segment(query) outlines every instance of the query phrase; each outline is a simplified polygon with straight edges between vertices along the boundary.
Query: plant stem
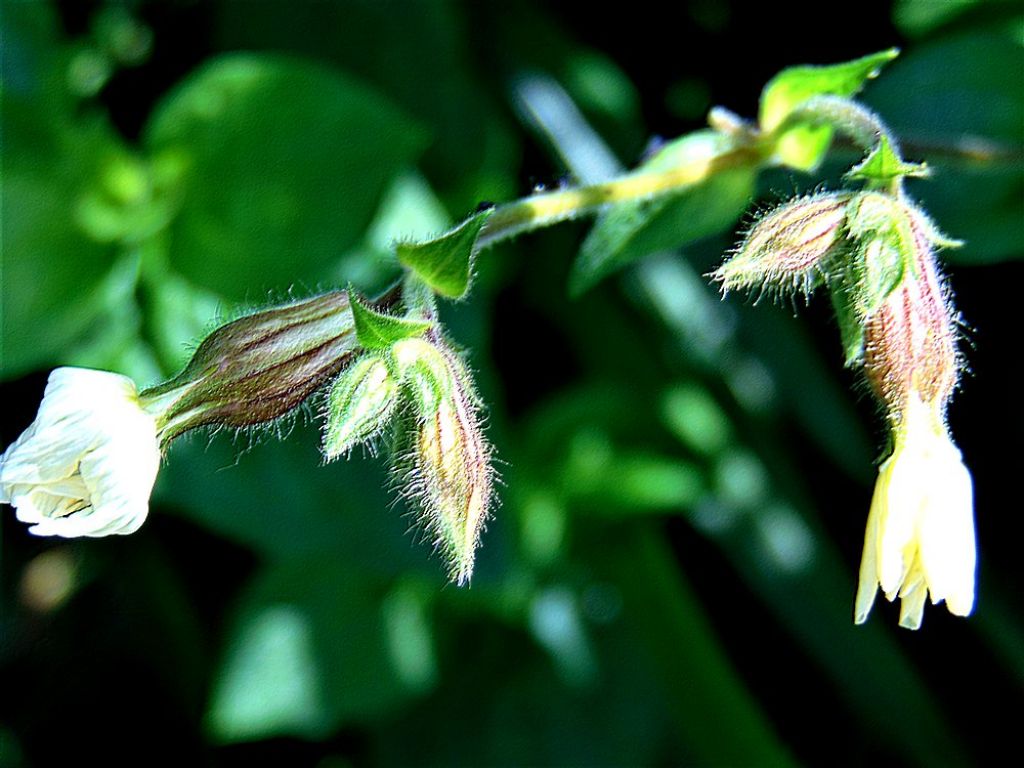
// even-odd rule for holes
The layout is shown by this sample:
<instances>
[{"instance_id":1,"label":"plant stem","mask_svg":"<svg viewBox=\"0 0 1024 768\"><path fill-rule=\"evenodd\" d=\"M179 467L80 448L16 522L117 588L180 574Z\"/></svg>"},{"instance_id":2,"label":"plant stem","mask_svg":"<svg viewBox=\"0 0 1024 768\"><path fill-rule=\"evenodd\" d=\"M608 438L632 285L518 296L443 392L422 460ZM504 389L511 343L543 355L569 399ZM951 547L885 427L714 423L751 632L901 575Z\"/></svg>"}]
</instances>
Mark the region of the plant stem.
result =
<instances>
[{"instance_id":1,"label":"plant stem","mask_svg":"<svg viewBox=\"0 0 1024 768\"><path fill-rule=\"evenodd\" d=\"M701 182L720 172L744 166L756 167L765 161L765 156L757 145L737 147L707 158L700 158L665 171L655 172L644 171L627 174L607 182L538 194L499 206L489 219L477 241L477 249L482 250L496 243L526 232L596 212L608 204L647 199L684 190Z\"/></svg>"}]
</instances>

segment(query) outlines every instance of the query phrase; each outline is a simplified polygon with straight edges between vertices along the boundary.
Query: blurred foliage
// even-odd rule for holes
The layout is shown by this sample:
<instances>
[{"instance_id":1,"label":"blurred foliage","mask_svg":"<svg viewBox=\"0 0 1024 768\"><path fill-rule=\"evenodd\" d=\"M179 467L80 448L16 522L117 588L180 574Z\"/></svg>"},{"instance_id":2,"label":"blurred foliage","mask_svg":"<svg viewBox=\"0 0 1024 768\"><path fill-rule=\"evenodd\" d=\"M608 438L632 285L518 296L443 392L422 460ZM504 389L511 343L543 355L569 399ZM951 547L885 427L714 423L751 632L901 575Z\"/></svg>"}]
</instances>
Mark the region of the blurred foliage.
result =
<instances>
[{"instance_id":1,"label":"blurred foliage","mask_svg":"<svg viewBox=\"0 0 1024 768\"><path fill-rule=\"evenodd\" d=\"M787 65L841 61L899 44L905 51L865 93L915 160L927 160L935 175L911 187L946 233L967 243L948 257L974 348L953 423L976 480L982 567L977 615L963 622L932 609L919 635L900 633L886 604L865 628L852 626L852 595L880 433L870 406L850 390L834 322L822 303L802 309L722 303L702 277L730 246L755 189L768 201L817 185L821 176L726 174L684 195L605 212L590 229L572 223L492 249L477 260L473 294L444 310L445 322L477 371L504 480L470 589L453 588L392 497L386 471L368 456L322 466L312 406L294 419L242 435L200 434L174 445L158 479L150 522L131 539L62 542L31 539L9 513L3 516L0 765L50 765L70 758L137 765L139 742L170 764L405 765L610 765L971 764L992 762L1012 747L1024 685L1019 516L1004 513L1017 460L1009 439L1021 429L1010 327L1024 248L1024 93L1020 3L868 3L843 27L809 38L776 10L700 1L574 12L533 2L137 2L4 3L2 58L2 261L0 265L0 445L31 422L48 369L61 363L109 368L150 384L176 372L201 333L246 307L350 283L371 294L397 275L390 243L439 234L483 203L508 200L538 185L597 181L628 167L701 151L700 132L645 154L651 136L690 133L713 102L753 117L759 88ZM840 144L823 172L827 184L857 157Z\"/></svg>"}]
</instances>

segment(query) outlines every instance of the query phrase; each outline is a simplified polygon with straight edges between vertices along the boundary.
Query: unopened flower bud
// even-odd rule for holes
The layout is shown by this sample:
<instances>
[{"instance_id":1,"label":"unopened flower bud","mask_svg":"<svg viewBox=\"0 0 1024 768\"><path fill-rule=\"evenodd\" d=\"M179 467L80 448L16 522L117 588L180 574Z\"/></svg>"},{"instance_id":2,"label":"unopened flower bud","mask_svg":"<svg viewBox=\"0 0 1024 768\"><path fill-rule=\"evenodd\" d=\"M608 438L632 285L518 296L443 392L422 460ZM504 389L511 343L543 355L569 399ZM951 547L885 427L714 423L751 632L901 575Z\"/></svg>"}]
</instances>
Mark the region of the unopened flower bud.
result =
<instances>
[{"instance_id":1,"label":"unopened flower bud","mask_svg":"<svg viewBox=\"0 0 1024 768\"><path fill-rule=\"evenodd\" d=\"M169 403L160 428L164 443L190 429L209 424L243 427L270 421L291 411L339 371L357 347L348 297L345 291L336 291L252 314L233 321L217 329L201 343L185 369L170 381L143 393L151 399L165 398Z\"/></svg>"},{"instance_id":2,"label":"unopened flower bud","mask_svg":"<svg viewBox=\"0 0 1024 768\"><path fill-rule=\"evenodd\" d=\"M371 440L382 432L390 419L398 402L399 388L398 383L384 359L378 355L367 355L354 363L340 375L332 386L328 399L324 446L325 456L329 461L350 451L355 446Z\"/></svg>"},{"instance_id":3,"label":"unopened flower bud","mask_svg":"<svg viewBox=\"0 0 1024 768\"><path fill-rule=\"evenodd\" d=\"M452 367L455 366L462 370L462 363L456 359L449 359L450 354L431 341L424 338L409 338L397 342L392 349L392 355L400 377L406 384L417 412L421 414L431 412L437 408L439 400L446 395L452 386Z\"/></svg>"},{"instance_id":4,"label":"unopened flower bud","mask_svg":"<svg viewBox=\"0 0 1024 768\"><path fill-rule=\"evenodd\" d=\"M785 203L756 222L732 257L711 276L722 285L723 291L762 287L782 289L796 289L807 293L817 284L826 258L843 240L843 225L851 195L844 193L828 193L798 199Z\"/></svg>"},{"instance_id":5,"label":"unopened flower bud","mask_svg":"<svg viewBox=\"0 0 1024 768\"><path fill-rule=\"evenodd\" d=\"M960 369L955 316L938 272L928 222L908 207L905 216L910 252L903 255L906 263L898 282L864 320L864 369L875 394L886 406L892 419L898 419L912 394L924 402L933 404L944 414L946 404L955 387ZM873 254L869 241L866 256L870 259Z\"/></svg>"},{"instance_id":6,"label":"unopened flower bud","mask_svg":"<svg viewBox=\"0 0 1024 768\"><path fill-rule=\"evenodd\" d=\"M401 355L408 373L412 399L417 419L409 458L411 483L409 491L422 508L428 529L450 564L452 578L459 584L468 583L472 573L476 547L492 501L493 470L491 464L491 448L483 436L478 409L468 371L452 351L437 343L417 339L396 350L396 357Z\"/></svg>"}]
</instances>

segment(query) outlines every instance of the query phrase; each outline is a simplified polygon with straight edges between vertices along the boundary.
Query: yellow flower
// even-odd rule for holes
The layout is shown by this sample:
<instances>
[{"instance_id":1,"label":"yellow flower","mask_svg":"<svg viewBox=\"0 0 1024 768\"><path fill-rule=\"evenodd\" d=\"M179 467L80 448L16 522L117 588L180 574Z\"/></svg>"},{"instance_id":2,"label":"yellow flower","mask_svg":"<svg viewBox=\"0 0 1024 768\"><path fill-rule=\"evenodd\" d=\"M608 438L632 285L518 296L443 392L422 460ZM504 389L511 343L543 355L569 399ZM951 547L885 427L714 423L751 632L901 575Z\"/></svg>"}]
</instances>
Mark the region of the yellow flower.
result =
<instances>
[{"instance_id":1,"label":"yellow flower","mask_svg":"<svg viewBox=\"0 0 1024 768\"><path fill-rule=\"evenodd\" d=\"M161 460L156 416L145 408L131 379L109 372L63 367L51 372L37 418L0 458L0 502L16 506L18 519L31 525L32 534L71 537L133 533L142 525L148 513L149 498Z\"/></svg>"},{"instance_id":2,"label":"yellow flower","mask_svg":"<svg viewBox=\"0 0 1024 768\"><path fill-rule=\"evenodd\" d=\"M855 607L855 622L866 622L879 585L888 600L901 599L900 626L912 629L919 628L927 596L934 605L944 601L951 614L969 616L974 605L976 556L971 477L947 431L939 411L921 401L916 392L912 394L895 431L895 447L891 456L881 465L868 520Z\"/></svg>"}]
</instances>

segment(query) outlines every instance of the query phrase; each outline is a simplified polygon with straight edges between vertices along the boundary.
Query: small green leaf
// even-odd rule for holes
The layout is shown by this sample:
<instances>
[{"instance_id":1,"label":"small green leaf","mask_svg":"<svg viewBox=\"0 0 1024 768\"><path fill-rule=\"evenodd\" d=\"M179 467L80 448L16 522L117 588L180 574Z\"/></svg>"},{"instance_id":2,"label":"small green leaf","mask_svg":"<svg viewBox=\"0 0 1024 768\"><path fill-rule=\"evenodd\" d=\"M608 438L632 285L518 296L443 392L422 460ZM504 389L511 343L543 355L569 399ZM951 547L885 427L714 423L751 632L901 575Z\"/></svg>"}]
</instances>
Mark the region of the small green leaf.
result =
<instances>
[{"instance_id":1,"label":"small green leaf","mask_svg":"<svg viewBox=\"0 0 1024 768\"><path fill-rule=\"evenodd\" d=\"M396 255L400 262L410 269L432 288L436 293L451 299L458 299L465 295L470 284L476 239L494 209L490 208L476 213L454 228L434 239L422 242L396 243Z\"/></svg>"},{"instance_id":2,"label":"small green leaf","mask_svg":"<svg viewBox=\"0 0 1024 768\"><path fill-rule=\"evenodd\" d=\"M766 133L776 132L796 108L812 97L826 95L849 97L857 93L868 79L875 77L883 66L898 55L898 49L894 48L845 63L825 66L803 66L788 68L772 78L762 91L759 118L760 127ZM799 123L787 128L776 138L776 156L786 165L799 170L810 170L818 165L831 140L833 130L827 126Z\"/></svg>"},{"instance_id":3,"label":"small green leaf","mask_svg":"<svg viewBox=\"0 0 1024 768\"><path fill-rule=\"evenodd\" d=\"M906 176L917 177L927 177L930 172L927 165L923 163L908 163L902 160L892 146L887 136L883 134L879 138L878 144L872 149L862 161L851 169L846 175L849 179L864 179L871 185L885 186L894 179Z\"/></svg>"},{"instance_id":4,"label":"small green leaf","mask_svg":"<svg viewBox=\"0 0 1024 768\"><path fill-rule=\"evenodd\" d=\"M770 80L762 91L759 118L760 128L768 133L780 126L794 109L811 97L822 95L831 95L845 97L853 96L859 91L867 80L877 76L881 68L899 54L899 49L892 48L887 50L844 63L821 66L799 66L785 69Z\"/></svg>"},{"instance_id":5,"label":"small green leaf","mask_svg":"<svg viewBox=\"0 0 1024 768\"><path fill-rule=\"evenodd\" d=\"M354 290L348 289L349 296L358 342L364 348L370 350L385 350L390 348L395 342L420 335L431 326L430 321L390 315L376 311L363 301Z\"/></svg>"}]
</instances>

